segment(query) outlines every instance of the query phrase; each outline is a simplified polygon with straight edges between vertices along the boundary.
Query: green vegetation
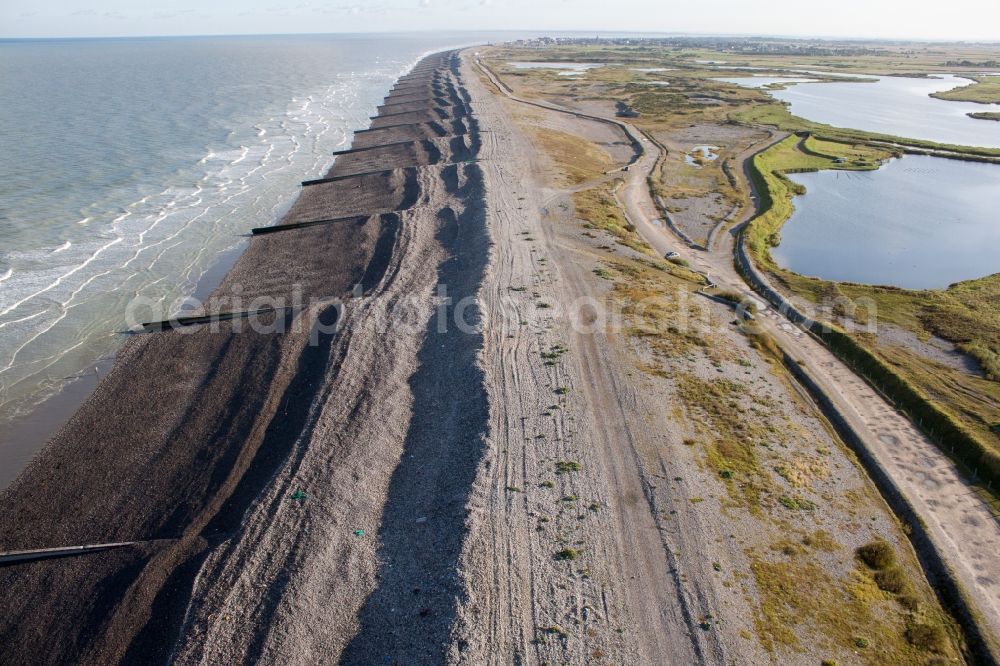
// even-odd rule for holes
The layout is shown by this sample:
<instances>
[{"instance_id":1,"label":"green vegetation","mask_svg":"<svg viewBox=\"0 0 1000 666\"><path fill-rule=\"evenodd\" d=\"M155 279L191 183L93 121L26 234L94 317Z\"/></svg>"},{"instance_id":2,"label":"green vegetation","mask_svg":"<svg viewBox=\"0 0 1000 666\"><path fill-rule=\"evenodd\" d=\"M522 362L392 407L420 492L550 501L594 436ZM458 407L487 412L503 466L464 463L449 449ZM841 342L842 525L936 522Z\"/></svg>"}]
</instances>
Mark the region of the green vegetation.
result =
<instances>
[{"instance_id":1,"label":"green vegetation","mask_svg":"<svg viewBox=\"0 0 1000 666\"><path fill-rule=\"evenodd\" d=\"M604 279L609 280L613 277L611 273L606 269L602 267L598 267L593 270L594 274Z\"/></svg>"},{"instance_id":2,"label":"green vegetation","mask_svg":"<svg viewBox=\"0 0 1000 666\"><path fill-rule=\"evenodd\" d=\"M561 461L556 463L556 474L559 475L580 471L583 467L580 463L573 461Z\"/></svg>"},{"instance_id":3,"label":"green vegetation","mask_svg":"<svg viewBox=\"0 0 1000 666\"><path fill-rule=\"evenodd\" d=\"M931 96L940 99L954 101L963 101L981 103L1000 103L1000 76L972 76L974 83L943 92L932 93Z\"/></svg>"},{"instance_id":4,"label":"green vegetation","mask_svg":"<svg viewBox=\"0 0 1000 666\"><path fill-rule=\"evenodd\" d=\"M560 344L552 346L548 351L542 351L540 354L542 359L546 361L545 365L555 365L555 362L561 359L561 357L569 351L568 348Z\"/></svg>"},{"instance_id":5,"label":"green vegetation","mask_svg":"<svg viewBox=\"0 0 1000 666\"><path fill-rule=\"evenodd\" d=\"M874 578L876 583L881 590L895 594L902 594L909 590L908 582L902 572L899 568L893 567L876 572Z\"/></svg>"},{"instance_id":6,"label":"green vegetation","mask_svg":"<svg viewBox=\"0 0 1000 666\"><path fill-rule=\"evenodd\" d=\"M947 644L947 636L943 629L938 625L931 625L919 623L914 623L907 629L906 636L907 640L915 647L924 651L935 653L941 653L945 651Z\"/></svg>"},{"instance_id":7,"label":"green vegetation","mask_svg":"<svg viewBox=\"0 0 1000 666\"><path fill-rule=\"evenodd\" d=\"M708 467L726 481L726 488L733 503L747 507L753 514L762 515L766 498L775 496L774 480L769 471L761 465L756 454L756 447L762 443L781 439L767 419L749 418L750 408L742 401L750 399L750 392L744 384L728 379L707 380L690 373L678 373L674 375L677 385L677 392L690 416L691 421L705 426L704 460ZM788 498L780 497L776 501L783 503Z\"/></svg>"},{"instance_id":8,"label":"green vegetation","mask_svg":"<svg viewBox=\"0 0 1000 666\"><path fill-rule=\"evenodd\" d=\"M794 498L783 495L779 497L779 502L786 508L790 510L804 510L808 511L815 510L816 506L815 503L805 499L799 498Z\"/></svg>"},{"instance_id":9,"label":"green vegetation","mask_svg":"<svg viewBox=\"0 0 1000 666\"><path fill-rule=\"evenodd\" d=\"M1000 112L974 112L967 115L972 118L985 120L1000 121Z\"/></svg>"},{"instance_id":10,"label":"green vegetation","mask_svg":"<svg viewBox=\"0 0 1000 666\"><path fill-rule=\"evenodd\" d=\"M920 608L912 612L896 604L896 612L889 612L893 602L870 583L853 574L839 578L817 561L810 551L799 550L789 557L771 561L757 556L751 556L751 567L761 599L760 611L756 621L759 636L767 649L773 652L780 646L797 651L804 651L804 643L827 650L842 651L864 663L873 665L926 663L929 656L935 654L954 654L946 627L946 619L939 611Z\"/></svg>"}]
</instances>

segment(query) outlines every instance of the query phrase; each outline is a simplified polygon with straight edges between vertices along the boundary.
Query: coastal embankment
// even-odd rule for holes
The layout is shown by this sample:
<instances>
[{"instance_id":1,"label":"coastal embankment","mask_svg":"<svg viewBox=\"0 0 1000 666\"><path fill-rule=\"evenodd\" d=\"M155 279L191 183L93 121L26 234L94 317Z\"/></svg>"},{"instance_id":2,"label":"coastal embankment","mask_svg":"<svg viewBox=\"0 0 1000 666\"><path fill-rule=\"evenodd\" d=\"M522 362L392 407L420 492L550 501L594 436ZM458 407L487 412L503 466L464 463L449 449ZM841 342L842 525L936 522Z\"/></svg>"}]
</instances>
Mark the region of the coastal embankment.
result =
<instances>
[{"instance_id":1,"label":"coastal embankment","mask_svg":"<svg viewBox=\"0 0 1000 666\"><path fill-rule=\"evenodd\" d=\"M271 634L291 625L307 626L279 604L289 563L301 561L304 543L323 538L329 563L373 562L374 542L363 537L378 526L385 497L407 482L390 475L405 446L473 439L482 427L482 396L473 373L440 384L440 398L460 407L451 419L411 423L414 382L439 383L447 365L475 355L476 336L455 337L446 358L424 334L436 310L431 306L435 286L455 269L454 256L481 266L486 254L481 218L482 181L475 159L480 137L463 91L455 52L429 55L397 83L378 114L322 179L304 183L300 196L274 228L257 229L246 250L209 299L195 326L148 326L124 345L113 368L66 426L0 496L0 552L127 542L138 544L76 557L20 562L0 569L2 663L148 663L210 659L215 645L228 662L260 659ZM333 567L318 567L326 579L297 578L339 609L350 624L375 586L374 570L343 576ZM313 639L330 642L322 653L339 652L354 629L326 620ZM238 607L258 610L207 626L222 602L239 600ZM466 291L475 289L477 270L461 270ZM323 510L323 525L312 523L303 506ZM461 493L465 481L449 473L444 480ZM262 539L274 537L274 548L261 548Z\"/></svg>"}]
</instances>

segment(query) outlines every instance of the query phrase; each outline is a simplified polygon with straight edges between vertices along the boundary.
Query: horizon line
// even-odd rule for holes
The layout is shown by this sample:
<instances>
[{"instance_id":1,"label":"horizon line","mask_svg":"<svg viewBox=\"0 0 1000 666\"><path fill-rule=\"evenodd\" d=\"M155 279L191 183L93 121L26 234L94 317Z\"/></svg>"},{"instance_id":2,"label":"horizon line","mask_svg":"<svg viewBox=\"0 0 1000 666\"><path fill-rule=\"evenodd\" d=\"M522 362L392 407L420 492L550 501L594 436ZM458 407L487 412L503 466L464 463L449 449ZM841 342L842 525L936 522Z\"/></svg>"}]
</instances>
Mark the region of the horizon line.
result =
<instances>
[{"instance_id":1,"label":"horizon line","mask_svg":"<svg viewBox=\"0 0 1000 666\"><path fill-rule=\"evenodd\" d=\"M532 39L549 37L556 38L572 35L576 38L620 39L634 37L638 39L663 38L729 38L736 39L844 41L849 42L1000 45L1000 38L987 39L983 38L877 37L830 35L774 33L770 34L752 33L645 31L614 30L610 31L579 29L568 30L504 29L460 29L438 30L429 29L409 30L315 32L239 33L196 33L174 34L110 35L6 36L0 35L0 42L33 41L179 39L192 38L269 37L318 36L349 36L454 34L530 34Z\"/></svg>"}]
</instances>

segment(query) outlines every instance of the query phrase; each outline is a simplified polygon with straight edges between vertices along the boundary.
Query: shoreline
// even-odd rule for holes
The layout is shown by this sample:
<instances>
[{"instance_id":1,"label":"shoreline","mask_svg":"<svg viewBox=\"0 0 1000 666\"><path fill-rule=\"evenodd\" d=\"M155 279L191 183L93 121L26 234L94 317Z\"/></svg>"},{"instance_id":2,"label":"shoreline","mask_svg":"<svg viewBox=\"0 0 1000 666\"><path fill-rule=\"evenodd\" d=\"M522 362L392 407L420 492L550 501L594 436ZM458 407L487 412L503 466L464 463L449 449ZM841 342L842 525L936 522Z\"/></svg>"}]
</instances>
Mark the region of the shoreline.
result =
<instances>
[{"instance_id":1,"label":"shoreline","mask_svg":"<svg viewBox=\"0 0 1000 666\"><path fill-rule=\"evenodd\" d=\"M93 394L102 378L110 372L121 348L120 343L116 351L87 365L75 376L66 380L57 391L29 409L26 413L19 414L0 424L3 433L0 445L0 492L8 488L50 442L69 422L75 413ZM200 278L190 296L203 302L219 286L247 248L249 238L244 238L235 245L216 256ZM408 64L384 92L387 97L395 84L428 57L448 49L443 48L424 51ZM273 224L282 219L294 203L298 193L292 193L267 224ZM359 133L367 130L372 125L370 120L367 126L354 128L348 136L347 146L352 145ZM336 159L332 155L320 173L330 170ZM371 108L376 113L380 112L377 104Z\"/></svg>"},{"instance_id":2,"label":"shoreline","mask_svg":"<svg viewBox=\"0 0 1000 666\"><path fill-rule=\"evenodd\" d=\"M0 453L0 492L9 487L45 447L69 422L75 413L91 396L97 388L101 379L110 372L117 359L117 352L89 365L75 377L67 381L58 391L30 409L27 413L15 416L5 423L2 449ZM219 254L201 277L191 295L195 299L204 300L217 288L245 250L247 243L243 240L234 247Z\"/></svg>"}]
</instances>

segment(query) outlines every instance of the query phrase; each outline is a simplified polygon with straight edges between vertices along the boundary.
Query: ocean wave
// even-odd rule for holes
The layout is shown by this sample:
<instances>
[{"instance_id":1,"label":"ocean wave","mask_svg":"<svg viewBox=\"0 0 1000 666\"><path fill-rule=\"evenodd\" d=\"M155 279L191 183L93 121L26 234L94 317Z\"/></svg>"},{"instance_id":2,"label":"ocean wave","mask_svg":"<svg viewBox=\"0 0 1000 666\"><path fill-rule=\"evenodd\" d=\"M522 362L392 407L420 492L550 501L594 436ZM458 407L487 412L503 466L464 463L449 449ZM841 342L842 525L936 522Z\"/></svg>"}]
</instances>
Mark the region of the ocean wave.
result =
<instances>
[{"instance_id":1,"label":"ocean wave","mask_svg":"<svg viewBox=\"0 0 1000 666\"><path fill-rule=\"evenodd\" d=\"M0 316L5 316L25 304L52 290L61 284L68 278L82 270L98 258L99 255L109 248L123 241L123 237L116 237L115 239L102 246L89 256L86 260L44 287L22 298L11 305L0 310ZM0 329L6 324L0 323Z\"/></svg>"},{"instance_id":2,"label":"ocean wave","mask_svg":"<svg viewBox=\"0 0 1000 666\"><path fill-rule=\"evenodd\" d=\"M324 173L333 162L332 152L349 144L355 128L362 126L385 91L394 77L412 68L412 64L401 68L378 66L360 76L346 72L311 89L285 98L251 121L234 122L223 141L193 149L187 162L157 184L143 183L144 172L138 168L131 186L73 206L78 213L67 221L74 231L47 241L34 256L23 256L1 268L0 334L0 407L6 410L6 391L16 384L18 393L41 395L27 390L32 381L39 387L51 378L41 376L50 366L61 376L71 376L98 356L111 352L118 341L109 332L120 330L131 295L140 295L164 308L192 290L219 255L233 248L233 239L251 227L269 224L288 207L298 191L297 182Z\"/></svg>"}]
</instances>

